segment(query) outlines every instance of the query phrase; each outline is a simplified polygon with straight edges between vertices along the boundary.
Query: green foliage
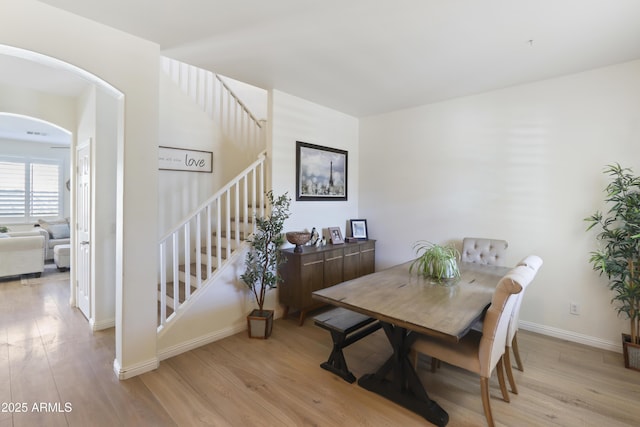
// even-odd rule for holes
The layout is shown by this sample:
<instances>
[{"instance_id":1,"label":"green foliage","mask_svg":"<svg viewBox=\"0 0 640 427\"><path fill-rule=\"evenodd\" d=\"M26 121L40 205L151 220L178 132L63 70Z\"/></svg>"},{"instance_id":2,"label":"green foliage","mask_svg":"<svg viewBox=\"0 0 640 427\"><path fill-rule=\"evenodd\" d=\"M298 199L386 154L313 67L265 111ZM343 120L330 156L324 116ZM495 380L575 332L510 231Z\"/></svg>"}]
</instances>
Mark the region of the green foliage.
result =
<instances>
[{"instance_id":1,"label":"green foliage","mask_svg":"<svg viewBox=\"0 0 640 427\"><path fill-rule=\"evenodd\" d=\"M435 279L439 282L446 278L459 277L460 275L457 264L457 260L461 257L459 253L453 246L441 246L424 240L415 243L413 247L417 257L410 266L410 274L416 267L417 273L427 277L431 277Z\"/></svg>"},{"instance_id":2,"label":"green foliage","mask_svg":"<svg viewBox=\"0 0 640 427\"><path fill-rule=\"evenodd\" d=\"M596 271L607 276L609 283L609 287L615 294L611 302L616 304L617 312L630 320L632 342L639 343L638 332L640 325L640 206L640 178L634 176L630 168L623 168L618 164L607 166L604 173L611 177L611 181L605 189L606 196L604 200L609 206L609 210L605 214L599 211L584 220L589 223L587 230L597 227L600 231L595 238L603 245L601 249L591 252L590 261Z\"/></svg>"},{"instance_id":3,"label":"green foliage","mask_svg":"<svg viewBox=\"0 0 640 427\"><path fill-rule=\"evenodd\" d=\"M9 230L7 226L0 226L0 233L5 233L9 231L7 230Z\"/></svg>"},{"instance_id":4,"label":"green foliage","mask_svg":"<svg viewBox=\"0 0 640 427\"><path fill-rule=\"evenodd\" d=\"M265 194L270 206L270 215L263 217L255 216L256 230L249 240L251 247L245 259L245 273L240 276L243 281L252 292L260 310L262 311L267 290L276 287L280 279L277 270L283 260L279 255L278 248L284 243L283 230L285 221L290 215L289 209L291 200L286 193L276 197L271 190Z\"/></svg>"}]
</instances>

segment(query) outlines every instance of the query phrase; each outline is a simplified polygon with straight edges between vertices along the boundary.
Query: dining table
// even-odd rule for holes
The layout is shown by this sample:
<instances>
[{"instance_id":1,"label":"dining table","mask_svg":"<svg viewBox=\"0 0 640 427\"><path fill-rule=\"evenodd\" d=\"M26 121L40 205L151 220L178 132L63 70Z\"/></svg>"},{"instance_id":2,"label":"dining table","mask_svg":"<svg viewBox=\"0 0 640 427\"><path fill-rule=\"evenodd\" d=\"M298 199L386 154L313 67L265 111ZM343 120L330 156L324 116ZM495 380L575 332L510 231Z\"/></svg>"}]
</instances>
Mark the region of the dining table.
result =
<instances>
[{"instance_id":1,"label":"dining table","mask_svg":"<svg viewBox=\"0 0 640 427\"><path fill-rule=\"evenodd\" d=\"M448 413L431 399L409 360L409 354L412 344L420 333L455 342L461 339L483 315L490 302L496 286L501 278L509 272L510 268L465 262L459 262L459 277L439 281L422 275L411 267L413 260L314 292L311 297L321 302L355 311L379 320L392 349L392 354L375 373L365 374L358 379L359 385L419 414L435 425L444 426L448 423Z\"/></svg>"}]
</instances>

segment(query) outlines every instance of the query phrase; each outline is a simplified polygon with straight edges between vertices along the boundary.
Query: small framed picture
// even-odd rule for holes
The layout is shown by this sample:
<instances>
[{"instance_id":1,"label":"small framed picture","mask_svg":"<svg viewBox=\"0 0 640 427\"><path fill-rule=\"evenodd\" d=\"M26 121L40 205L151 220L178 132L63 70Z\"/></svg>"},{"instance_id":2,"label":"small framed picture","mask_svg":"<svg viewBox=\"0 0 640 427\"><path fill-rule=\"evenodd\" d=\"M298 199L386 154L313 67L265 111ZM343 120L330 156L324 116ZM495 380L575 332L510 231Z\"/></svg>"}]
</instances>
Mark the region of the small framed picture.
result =
<instances>
[{"instance_id":1,"label":"small framed picture","mask_svg":"<svg viewBox=\"0 0 640 427\"><path fill-rule=\"evenodd\" d=\"M366 219L351 219L350 222L351 229L351 233L352 237L357 239L364 240L368 240L367 223Z\"/></svg>"},{"instance_id":2,"label":"small framed picture","mask_svg":"<svg viewBox=\"0 0 640 427\"><path fill-rule=\"evenodd\" d=\"M338 227L328 227L330 238L332 244L343 244L344 242L341 232L340 228Z\"/></svg>"}]
</instances>

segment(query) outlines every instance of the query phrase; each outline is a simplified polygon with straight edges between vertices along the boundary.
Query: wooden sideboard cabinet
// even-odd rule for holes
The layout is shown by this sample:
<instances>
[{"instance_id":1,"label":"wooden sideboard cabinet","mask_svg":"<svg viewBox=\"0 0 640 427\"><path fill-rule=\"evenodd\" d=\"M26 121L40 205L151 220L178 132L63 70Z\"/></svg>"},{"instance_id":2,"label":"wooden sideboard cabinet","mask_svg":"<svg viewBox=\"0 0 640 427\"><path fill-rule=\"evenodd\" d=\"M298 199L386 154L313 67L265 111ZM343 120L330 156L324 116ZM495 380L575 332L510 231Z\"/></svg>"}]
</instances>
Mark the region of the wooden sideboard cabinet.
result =
<instances>
[{"instance_id":1,"label":"wooden sideboard cabinet","mask_svg":"<svg viewBox=\"0 0 640 427\"><path fill-rule=\"evenodd\" d=\"M279 268L279 273L282 280L278 286L279 290L279 302L285 306L283 317L287 319L290 309L296 309L300 311L299 324L302 325L308 312L323 305L312 299L311 292L375 272L375 240L369 240L356 242L334 245L330 244L319 248L304 245L302 253L294 253L293 248L281 249L281 254L287 260Z\"/></svg>"}]
</instances>

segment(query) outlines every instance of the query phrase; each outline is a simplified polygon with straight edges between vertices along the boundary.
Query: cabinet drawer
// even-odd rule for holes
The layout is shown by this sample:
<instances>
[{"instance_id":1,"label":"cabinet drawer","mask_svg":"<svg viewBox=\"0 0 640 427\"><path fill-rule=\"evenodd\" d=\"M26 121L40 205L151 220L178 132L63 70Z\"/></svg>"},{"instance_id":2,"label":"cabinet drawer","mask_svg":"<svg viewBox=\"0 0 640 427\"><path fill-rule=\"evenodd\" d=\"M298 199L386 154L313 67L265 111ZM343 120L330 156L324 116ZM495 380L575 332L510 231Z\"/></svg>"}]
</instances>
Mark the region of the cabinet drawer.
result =
<instances>
[{"instance_id":1,"label":"cabinet drawer","mask_svg":"<svg viewBox=\"0 0 640 427\"><path fill-rule=\"evenodd\" d=\"M360 249L361 252L366 252L375 250L375 242L371 241L366 241L361 244Z\"/></svg>"},{"instance_id":2,"label":"cabinet drawer","mask_svg":"<svg viewBox=\"0 0 640 427\"><path fill-rule=\"evenodd\" d=\"M324 254L324 260L328 262L331 261L338 260L336 259L342 260L343 256L343 250L341 249L333 249L335 250L326 251Z\"/></svg>"},{"instance_id":3,"label":"cabinet drawer","mask_svg":"<svg viewBox=\"0 0 640 427\"><path fill-rule=\"evenodd\" d=\"M302 255L301 260L301 264L303 268L305 267L324 262L324 254L322 253L314 253L310 254Z\"/></svg>"}]
</instances>

